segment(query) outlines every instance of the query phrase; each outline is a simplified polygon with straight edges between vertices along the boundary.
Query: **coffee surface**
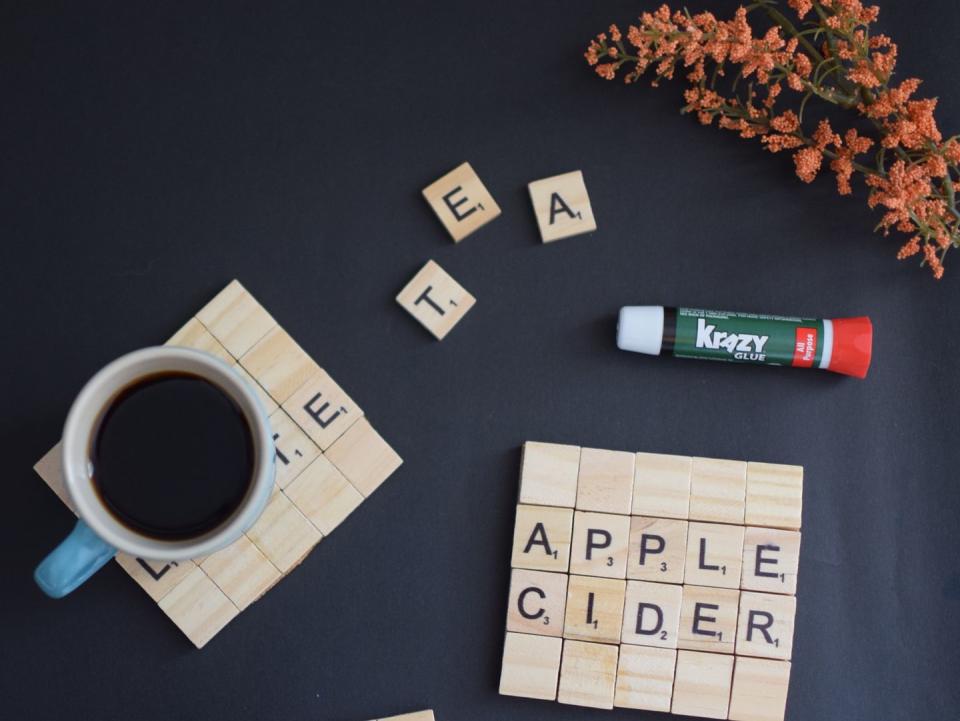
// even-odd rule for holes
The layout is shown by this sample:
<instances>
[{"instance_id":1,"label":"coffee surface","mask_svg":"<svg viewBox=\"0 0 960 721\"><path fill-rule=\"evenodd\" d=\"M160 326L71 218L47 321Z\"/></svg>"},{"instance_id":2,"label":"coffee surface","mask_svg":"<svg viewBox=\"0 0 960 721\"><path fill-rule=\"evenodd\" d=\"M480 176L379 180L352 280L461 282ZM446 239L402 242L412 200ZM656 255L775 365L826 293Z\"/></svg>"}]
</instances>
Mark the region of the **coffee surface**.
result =
<instances>
[{"instance_id":1,"label":"coffee surface","mask_svg":"<svg viewBox=\"0 0 960 721\"><path fill-rule=\"evenodd\" d=\"M91 450L94 484L105 504L120 522L139 533L164 540L178 540L199 536L223 524L242 503L252 480L254 457L251 429L238 406L224 392L208 381L191 374L174 373L151 376L131 386L116 397L101 419Z\"/></svg>"}]
</instances>

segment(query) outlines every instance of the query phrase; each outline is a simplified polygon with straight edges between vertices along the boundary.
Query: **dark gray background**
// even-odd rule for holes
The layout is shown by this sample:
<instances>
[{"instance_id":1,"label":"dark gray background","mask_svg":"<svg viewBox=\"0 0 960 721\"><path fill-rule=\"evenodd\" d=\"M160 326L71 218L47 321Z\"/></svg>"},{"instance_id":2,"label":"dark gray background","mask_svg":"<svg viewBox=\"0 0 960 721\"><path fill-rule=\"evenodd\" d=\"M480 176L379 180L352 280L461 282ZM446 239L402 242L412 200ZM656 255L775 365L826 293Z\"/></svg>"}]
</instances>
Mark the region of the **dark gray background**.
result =
<instances>
[{"instance_id":1,"label":"dark gray background","mask_svg":"<svg viewBox=\"0 0 960 721\"><path fill-rule=\"evenodd\" d=\"M29 0L0 7L3 366L0 429L5 457L0 714L7 718L360 720L425 707L436 708L439 721L656 719L646 712L600 712L497 696L520 443L525 439L795 463L806 467L804 531L789 721L957 718L960 605L957 379L960 256L950 256L944 281L894 258L898 242L870 234L877 219L862 198L837 199L831 177L806 187L793 177L791 161L678 114L681 85L625 87L595 79L580 57L588 38L614 20L626 23L651 2L396 3L54 3ZM198 653L119 567L111 565L65 601L49 601L31 584L31 570L74 521L30 467L55 441L72 397L97 368L121 353L163 340L234 276L238 278L354 397L406 461L401 470L293 573ZM873 369L865 382L816 372L646 358L615 350L613 317L621 304L660 303L827 316L870 314L877 328ZM960 5L885 1L880 25L901 43L901 76L922 75L925 93L942 96L938 116L947 135L960 129L956 42ZM420 196L421 187L468 159L502 207L503 216L455 247ZM596 234L541 246L526 191L526 182L580 167L584 173L600 228ZM434 258L479 299L476 306L446 340L437 344L392 298L427 258ZM689 7L731 13L736 3L701 0Z\"/></svg>"}]
</instances>

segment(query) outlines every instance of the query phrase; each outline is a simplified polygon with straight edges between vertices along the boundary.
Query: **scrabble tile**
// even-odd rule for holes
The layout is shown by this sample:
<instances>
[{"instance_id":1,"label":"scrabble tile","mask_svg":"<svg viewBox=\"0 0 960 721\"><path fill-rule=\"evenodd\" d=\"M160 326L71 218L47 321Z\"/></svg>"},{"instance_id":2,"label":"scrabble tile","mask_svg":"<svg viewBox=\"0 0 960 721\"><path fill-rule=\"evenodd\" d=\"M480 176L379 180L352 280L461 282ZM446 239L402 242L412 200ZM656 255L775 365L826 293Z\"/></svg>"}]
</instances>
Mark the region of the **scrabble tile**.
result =
<instances>
[{"instance_id":1,"label":"scrabble tile","mask_svg":"<svg viewBox=\"0 0 960 721\"><path fill-rule=\"evenodd\" d=\"M570 573L622 579L626 577L626 570L631 520L630 516L576 511L574 514L573 537L571 549Z\"/></svg>"},{"instance_id":2,"label":"scrabble tile","mask_svg":"<svg viewBox=\"0 0 960 721\"><path fill-rule=\"evenodd\" d=\"M733 681L728 718L732 721L784 721L791 666L790 662L742 657L737 657L734 670Z\"/></svg>"},{"instance_id":3,"label":"scrabble tile","mask_svg":"<svg viewBox=\"0 0 960 721\"><path fill-rule=\"evenodd\" d=\"M66 488L63 475L62 460L62 444L58 441L34 466L34 470L45 482L60 500L65 505L76 515L75 506Z\"/></svg>"},{"instance_id":4,"label":"scrabble tile","mask_svg":"<svg viewBox=\"0 0 960 721\"><path fill-rule=\"evenodd\" d=\"M325 455L357 490L365 497L370 496L402 463L402 459L394 450L377 432L366 418L361 418L352 425L328 450Z\"/></svg>"},{"instance_id":5,"label":"scrabble tile","mask_svg":"<svg viewBox=\"0 0 960 721\"><path fill-rule=\"evenodd\" d=\"M640 646L622 645L620 649L614 706L618 708L625 708L669 712L671 707L677 650Z\"/></svg>"},{"instance_id":6,"label":"scrabble tile","mask_svg":"<svg viewBox=\"0 0 960 721\"><path fill-rule=\"evenodd\" d=\"M235 359L227 350L205 327L197 318L192 318L178 330L164 345L180 347L203 351L220 359L230 365L235 364Z\"/></svg>"},{"instance_id":7,"label":"scrabble tile","mask_svg":"<svg viewBox=\"0 0 960 721\"><path fill-rule=\"evenodd\" d=\"M316 458L320 455L320 450L303 432L297 425L281 408L270 415L270 422L273 432L276 457L276 472L275 481L279 488L283 489L294 479Z\"/></svg>"},{"instance_id":8,"label":"scrabble tile","mask_svg":"<svg viewBox=\"0 0 960 721\"><path fill-rule=\"evenodd\" d=\"M743 565L740 585L741 589L774 593L795 594L796 590L801 538L800 532L767 528L747 527L744 532Z\"/></svg>"},{"instance_id":9,"label":"scrabble tile","mask_svg":"<svg viewBox=\"0 0 960 721\"><path fill-rule=\"evenodd\" d=\"M120 552L115 557L117 562L138 584L154 601L159 601L195 568L196 564L191 561L155 561L142 559Z\"/></svg>"},{"instance_id":10,"label":"scrabble tile","mask_svg":"<svg viewBox=\"0 0 960 721\"><path fill-rule=\"evenodd\" d=\"M540 506L518 505L516 512L511 567L558 572L568 572L569 566L573 513L573 509Z\"/></svg>"},{"instance_id":11,"label":"scrabble tile","mask_svg":"<svg viewBox=\"0 0 960 721\"><path fill-rule=\"evenodd\" d=\"M320 455L296 478L285 488L284 493L324 536L330 535L337 526L345 520L347 516L363 502L364 498L327 458Z\"/></svg>"},{"instance_id":12,"label":"scrabble tile","mask_svg":"<svg viewBox=\"0 0 960 721\"><path fill-rule=\"evenodd\" d=\"M581 510L629 515L631 510L634 475L635 454L617 451L582 448L581 453L578 480L576 509Z\"/></svg>"},{"instance_id":13,"label":"scrabble tile","mask_svg":"<svg viewBox=\"0 0 960 721\"><path fill-rule=\"evenodd\" d=\"M363 411L325 371L320 369L283 404L283 408L288 414L324 452L357 420L363 416Z\"/></svg>"},{"instance_id":14,"label":"scrabble tile","mask_svg":"<svg viewBox=\"0 0 960 721\"><path fill-rule=\"evenodd\" d=\"M195 567L178 584L159 600L158 605L182 631L197 648L201 648L240 612L230 600L199 567Z\"/></svg>"},{"instance_id":15,"label":"scrabble tile","mask_svg":"<svg viewBox=\"0 0 960 721\"><path fill-rule=\"evenodd\" d=\"M237 541L207 557L200 566L209 577L241 611L259 598L281 578L280 572L246 536L241 536Z\"/></svg>"},{"instance_id":16,"label":"scrabble tile","mask_svg":"<svg viewBox=\"0 0 960 721\"><path fill-rule=\"evenodd\" d=\"M785 660L791 660L796 608L796 597L790 596L743 591L740 596L740 605L736 646L736 654Z\"/></svg>"},{"instance_id":17,"label":"scrabble tile","mask_svg":"<svg viewBox=\"0 0 960 721\"><path fill-rule=\"evenodd\" d=\"M503 659L499 689L501 695L547 700L556 700L557 688L563 642L561 638L506 632Z\"/></svg>"},{"instance_id":18,"label":"scrabble tile","mask_svg":"<svg viewBox=\"0 0 960 721\"><path fill-rule=\"evenodd\" d=\"M623 626L621 636L621 643L673 649L677 648L683 587L679 585L644 581L628 581L625 596Z\"/></svg>"},{"instance_id":19,"label":"scrabble tile","mask_svg":"<svg viewBox=\"0 0 960 721\"><path fill-rule=\"evenodd\" d=\"M675 714L715 719L726 719L730 697L734 656L679 650L677 658L671 713Z\"/></svg>"},{"instance_id":20,"label":"scrabble tile","mask_svg":"<svg viewBox=\"0 0 960 721\"><path fill-rule=\"evenodd\" d=\"M564 628L564 638L610 643L619 643L621 633L625 595L625 580L570 575L568 583Z\"/></svg>"},{"instance_id":21,"label":"scrabble tile","mask_svg":"<svg viewBox=\"0 0 960 721\"><path fill-rule=\"evenodd\" d=\"M295 391L320 370L319 366L293 339L287 332L277 325L271 330L240 358L240 362L249 373L268 393L278 404L283 405Z\"/></svg>"},{"instance_id":22,"label":"scrabble tile","mask_svg":"<svg viewBox=\"0 0 960 721\"><path fill-rule=\"evenodd\" d=\"M688 531L684 581L689 584L737 589L740 585L744 532L744 527L722 524L690 522Z\"/></svg>"},{"instance_id":23,"label":"scrabble tile","mask_svg":"<svg viewBox=\"0 0 960 721\"><path fill-rule=\"evenodd\" d=\"M276 322L270 315L246 290L238 281L234 280L198 313L196 317L217 340L226 348L233 357L240 358L275 326Z\"/></svg>"},{"instance_id":24,"label":"scrabble tile","mask_svg":"<svg viewBox=\"0 0 960 721\"><path fill-rule=\"evenodd\" d=\"M693 458L691 470L691 494L688 519L692 520L736 524L744 524L747 463L741 461L703 458Z\"/></svg>"},{"instance_id":25,"label":"scrabble tile","mask_svg":"<svg viewBox=\"0 0 960 721\"><path fill-rule=\"evenodd\" d=\"M521 569L512 569L507 622L507 631L559 637L563 634L568 575L561 573L554 573Z\"/></svg>"},{"instance_id":26,"label":"scrabble tile","mask_svg":"<svg viewBox=\"0 0 960 721\"><path fill-rule=\"evenodd\" d=\"M295 567L322 538L321 534L293 504L283 493L276 493L270 498L262 515L245 534L284 575Z\"/></svg>"},{"instance_id":27,"label":"scrabble tile","mask_svg":"<svg viewBox=\"0 0 960 721\"><path fill-rule=\"evenodd\" d=\"M618 646L567 640L563 644L563 652L557 701L561 703L603 709L613 709L618 659Z\"/></svg>"},{"instance_id":28,"label":"scrabble tile","mask_svg":"<svg viewBox=\"0 0 960 721\"><path fill-rule=\"evenodd\" d=\"M803 474L803 466L750 462L747 465L746 511L745 520L746 525L764 526L795 530L801 529Z\"/></svg>"},{"instance_id":29,"label":"scrabble tile","mask_svg":"<svg viewBox=\"0 0 960 721\"><path fill-rule=\"evenodd\" d=\"M533 442L528 441L524 444L522 454L519 502L525 504L541 505L573 508L576 502L577 480L579 470L580 454L580 446Z\"/></svg>"},{"instance_id":30,"label":"scrabble tile","mask_svg":"<svg viewBox=\"0 0 960 721\"><path fill-rule=\"evenodd\" d=\"M268 416L274 413L279 407L277 403L266 391L239 363L235 363L232 368L254 391L264 408Z\"/></svg>"},{"instance_id":31,"label":"scrabble tile","mask_svg":"<svg viewBox=\"0 0 960 721\"><path fill-rule=\"evenodd\" d=\"M636 454L632 514L665 518L688 519L692 459L690 457L640 452Z\"/></svg>"},{"instance_id":32,"label":"scrabble tile","mask_svg":"<svg viewBox=\"0 0 960 721\"><path fill-rule=\"evenodd\" d=\"M710 651L715 653L734 654L740 591L731 589L713 588L690 585L683 585L680 624L678 638L678 648L691 650Z\"/></svg>"},{"instance_id":33,"label":"scrabble tile","mask_svg":"<svg viewBox=\"0 0 960 721\"><path fill-rule=\"evenodd\" d=\"M432 710L426 710L424 711L420 711L382 719L379 721L435 721L435 717Z\"/></svg>"},{"instance_id":34,"label":"scrabble tile","mask_svg":"<svg viewBox=\"0 0 960 721\"><path fill-rule=\"evenodd\" d=\"M475 304L476 299L434 261L430 259L396 297L396 301L439 340L442 340Z\"/></svg>"},{"instance_id":35,"label":"scrabble tile","mask_svg":"<svg viewBox=\"0 0 960 721\"><path fill-rule=\"evenodd\" d=\"M579 170L531 182L528 187L543 243L548 243L559 239L595 231L597 227L584 181L582 172Z\"/></svg>"},{"instance_id":36,"label":"scrabble tile","mask_svg":"<svg viewBox=\"0 0 960 721\"><path fill-rule=\"evenodd\" d=\"M458 242L501 214L501 210L468 162L464 163L423 189L423 195L454 241Z\"/></svg>"},{"instance_id":37,"label":"scrabble tile","mask_svg":"<svg viewBox=\"0 0 960 721\"><path fill-rule=\"evenodd\" d=\"M684 579L688 526L688 521L634 516L631 520L627 573L628 579L653 581L669 583L682 583Z\"/></svg>"}]
</instances>

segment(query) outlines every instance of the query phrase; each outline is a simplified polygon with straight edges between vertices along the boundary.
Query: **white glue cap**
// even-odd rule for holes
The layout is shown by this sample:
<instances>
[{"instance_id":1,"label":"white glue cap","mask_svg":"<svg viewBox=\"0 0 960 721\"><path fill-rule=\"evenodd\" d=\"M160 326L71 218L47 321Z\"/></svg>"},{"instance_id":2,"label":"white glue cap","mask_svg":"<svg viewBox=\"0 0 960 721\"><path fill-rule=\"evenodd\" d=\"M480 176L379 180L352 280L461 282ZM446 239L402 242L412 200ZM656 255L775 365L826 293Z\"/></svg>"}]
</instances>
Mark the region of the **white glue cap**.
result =
<instances>
[{"instance_id":1,"label":"white glue cap","mask_svg":"<svg viewBox=\"0 0 960 721\"><path fill-rule=\"evenodd\" d=\"M625 306L620 309L617 334L617 344L620 349L630 351L653 355L659 355L662 348L664 325L664 306Z\"/></svg>"}]
</instances>

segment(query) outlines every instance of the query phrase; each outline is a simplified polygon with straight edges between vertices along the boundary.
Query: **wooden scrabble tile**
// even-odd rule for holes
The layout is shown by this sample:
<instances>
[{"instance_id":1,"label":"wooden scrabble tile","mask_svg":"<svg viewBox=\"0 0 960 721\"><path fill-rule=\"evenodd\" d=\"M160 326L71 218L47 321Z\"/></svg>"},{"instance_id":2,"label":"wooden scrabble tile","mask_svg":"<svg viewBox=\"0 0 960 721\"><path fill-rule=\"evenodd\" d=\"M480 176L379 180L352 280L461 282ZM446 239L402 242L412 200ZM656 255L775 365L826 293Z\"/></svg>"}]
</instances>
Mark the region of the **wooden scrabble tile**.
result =
<instances>
[{"instance_id":1,"label":"wooden scrabble tile","mask_svg":"<svg viewBox=\"0 0 960 721\"><path fill-rule=\"evenodd\" d=\"M625 645L620 647L614 707L669 712L671 707L677 651L672 649Z\"/></svg>"},{"instance_id":2,"label":"wooden scrabble tile","mask_svg":"<svg viewBox=\"0 0 960 721\"><path fill-rule=\"evenodd\" d=\"M236 358L240 358L275 326L276 322L270 315L246 290L238 281L234 280L198 313L196 317L217 340Z\"/></svg>"},{"instance_id":3,"label":"wooden scrabble tile","mask_svg":"<svg viewBox=\"0 0 960 721\"><path fill-rule=\"evenodd\" d=\"M677 659L671 711L674 714L715 719L726 719L727 715L731 688L734 657L727 655L680 650Z\"/></svg>"},{"instance_id":4,"label":"wooden scrabble tile","mask_svg":"<svg viewBox=\"0 0 960 721\"><path fill-rule=\"evenodd\" d=\"M627 573L628 579L653 581L678 584L683 582L688 530L688 522L680 520L634 516L631 520Z\"/></svg>"},{"instance_id":5,"label":"wooden scrabble tile","mask_svg":"<svg viewBox=\"0 0 960 721\"><path fill-rule=\"evenodd\" d=\"M561 637L563 632L568 575L561 573L554 573L521 569L512 569L507 621L507 631Z\"/></svg>"},{"instance_id":6,"label":"wooden scrabble tile","mask_svg":"<svg viewBox=\"0 0 960 721\"><path fill-rule=\"evenodd\" d=\"M237 541L207 557L201 565L202 569L241 611L259 598L281 578L279 571L246 536L241 536Z\"/></svg>"},{"instance_id":7,"label":"wooden scrabble tile","mask_svg":"<svg viewBox=\"0 0 960 721\"><path fill-rule=\"evenodd\" d=\"M293 393L320 370L319 366L293 339L288 333L279 326L275 326L248 351L239 359L242 365L279 405L283 405Z\"/></svg>"},{"instance_id":8,"label":"wooden scrabble tile","mask_svg":"<svg viewBox=\"0 0 960 721\"><path fill-rule=\"evenodd\" d=\"M284 493L324 536L329 535L354 510L363 502L364 498L327 458L320 455L296 478L285 488Z\"/></svg>"},{"instance_id":9,"label":"wooden scrabble tile","mask_svg":"<svg viewBox=\"0 0 960 721\"><path fill-rule=\"evenodd\" d=\"M580 446L527 441L523 446L521 468L519 503L573 508L576 502L577 482L580 458Z\"/></svg>"},{"instance_id":10,"label":"wooden scrabble tile","mask_svg":"<svg viewBox=\"0 0 960 721\"><path fill-rule=\"evenodd\" d=\"M691 495L689 509L689 520L737 524L744 524L747 464L741 461L705 458L693 458L691 470Z\"/></svg>"},{"instance_id":11,"label":"wooden scrabble tile","mask_svg":"<svg viewBox=\"0 0 960 721\"><path fill-rule=\"evenodd\" d=\"M678 648L692 650L710 651L715 653L734 654L740 591L731 589L713 588L690 585L683 585L683 591L678 642Z\"/></svg>"},{"instance_id":12,"label":"wooden scrabble tile","mask_svg":"<svg viewBox=\"0 0 960 721\"><path fill-rule=\"evenodd\" d=\"M635 454L617 451L582 448L578 478L576 509L581 510L630 515L634 477Z\"/></svg>"},{"instance_id":13,"label":"wooden scrabble tile","mask_svg":"<svg viewBox=\"0 0 960 721\"><path fill-rule=\"evenodd\" d=\"M499 688L500 695L514 696L552 701L556 699L563 641L559 638L506 632L503 660Z\"/></svg>"},{"instance_id":14,"label":"wooden scrabble tile","mask_svg":"<svg viewBox=\"0 0 960 721\"><path fill-rule=\"evenodd\" d=\"M197 648L201 648L231 620L240 612L230 600L199 567L195 567L178 584L159 600L158 605L193 643Z\"/></svg>"},{"instance_id":15,"label":"wooden scrabble tile","mask_svg":"<svg viewBox=\"0 0 960 721\"><path fill-rule=\"evenodd\" d=\"M424 197L455 242L459 242L482 226L500 215L501 210L468 162L465 162L422 190Z\"/></svg>"},{"instance_id":16,"label":"wooden scrabble tile","mask_svg":"<svg viewBox=\"0 0 960 721\"><path fill-rule=\"evenodd\" d=\"M396 297L396 301L438 339L442 340L475 304L476 299L434 261L430 259Z\"/></svg>"},{"instance_id":17,"label":"wooden scrabble tile","mask_svg":"<svg viewBox=\"0 0 960 721\"><path fill-rule=\"evenodd\" d=\"M435 721L435 717L432 710L421 711L395 716L379 720L382 721Z\"/></svg>"},{"instance_id":18,"label":"wooden scrabble tile","mask_svg":"<svg viewBox=\"0 0 960 721\"><path fill-rule=\"evenodd\" d=\"M303 432L299 427L282 409L277 409L269 418L273 434L276 456L276 474L275 479L277 486L283 489L294 479L316 458L320 455L320 450Z\"/></svg>"},{"instance_id":19,"label":"wooden scrabble tile","mask_svg":"<svg viewBox=\"0 0 960 721\"><path fill-rule=\"evenodd\" d=\"M684 581L689 584L735 589L740 587L744 533L744 527L725 524L690 522L688 531Z\"/></svg>"},{"instance_id":20,"label":"wooden scrabble tile","mask_svg":"<svg viewBox=\"0 0 960 721\"><path fill-rule=\"evenodd\" d=\"M747 527L744 532L743 561L740 589L774 593L795 594L799 561L801 537L800 532L767 528Z\"/></svg>"},{"instance_id":21,"label":"wooden scrabble tile","mask_svg":"<svg viewBox=\"0 0 960 721\"><path fill-rule=\"evenodd\" d=\"M626 577L626 572L631 520L630 516L578 511L574 512L573 538L571 548L570 573L622 579Z\"/></svg>"},{"instance_id":22,"label":"wooden scrabble tile","mask_svg":"<svg viewBox=\"0 0 960 721\"><path fill-rule=\"evenodd\" d=\"M673 649L677 648L683 587L679 585L644 581L628 581L625 596L623 626L621 636L621 643Z\"/></svg>"},{"instance_id":23,"label":"wooden scrabble tile","mask_svg":"<svg viewBox=\"0 0 960 721\"><path fill-rule=\"evenodd\" d=\"M271 496L262 515L245 534L282 573L286 574L297 565L321 539L322 535L283 493L276 493Z\"/></svg>"},{"instance_id":24,"label":"wooden scrabble tile","mask_svg":"<svg viewBox=\"0 0 960 721\"><path fill-rule=\"evenodd\" d=\"M568 582L564 629L564 638L610 643L619 643L622 625L626 583L624 580L571 575Z\"/></svg>"},{"instance_id":25,"label":"wooden scrabble tile","mask_svg":"<svg viewBox=\"0 0 960 721\"><path fill-rule=\"evenodd\" d=\"M195 568L196 564L191 561L150 561L137 558L121 552L116 555L116 561L138 584L154 601L159 601Z\"/></svg>"},{"instance_id":26,"label":"wooden scrabble tile","mask_svg":"<svg viewBox=\"0 0 960 721\"><path fill-rule=\"evenodd\" d=\"M603 709L613 709L618 659L618 646L567 640L563 644L563 652L558 695L557 699L559 703Z\"/></svg>"},{"instance_id":27,"label":"wooden scrabble tile","mask_svg":"<svg viewBox=\"0 0 960 721\"><path fill-rule=\"evenodd\" d=\"M688 519L692 459L690 457L640 452L636 454L632 508L632 514L665 518Z\"/></svg>"},{"instance_id":28,"label":"wooden scrabble tile","mask_svg":"<svg viewBox=\"0 0 960 721\"><path fill-rule=\"evenodd\" d=\"M568 572L569 566L573 513L573 509L540 506L517 505L511 562L512 567L557 572Z\"/></svg>"},{"instance_id":29,"label":"wooden scrabble tile","mask_svg":"<svg viewBox=\"0 0 960 721\"><path fill-rule=\"evenodd\" d=\"M364 497L370 496L402 463L402 459L394 450L377 432L366 418L361 418L350 426L342 436L334 442L325 455Z\"/></svg>"},{"instance_id":30,"label":"wooden scrabble tile","mask_svg":"<svg viewBox=\"0 0 960 721\"><path fill-rule=\"evenodd\" d=\"M243 367L238 361L232 367L235 372L242 377L245 382L253 389L264 408L268 416L274 413L279 407L277 403L266 391Z\"/></svg>"},{"instance_id":31,"label":"wooden scrabble tile","mask_svg":"<svg viewBox=\"0 0 960 721\"><path fill-rule=\"evenodd\" d=\"M790 596L743 591L740 596L740 606L736 645L736 654L785 660L791 660L796 608L796 597Z\"/></svg>"},{"instance_id":32,"label":"wooden scrabble tile","mask_svg":"<svg viewBox=\"0 0 960 721\"><path fill-rule=\"evenodd\" d=\"M357 420L363 416L363 411L325 371L320 369L283 404L283 408L290 416L322 450L326 450Z\"/></svg>"},{"instance_id":33,"label":"wooden scrabble tile","mask_svg":"<svg viewBox=\"0 0 960 721\"><path fill-rule=\"evenodd\" d=\"M750 462L747 465L746 511L745 520L746 525L774 527L795 530L801 529L803 466Z\"/></svg>"},{"instance_id":34,"label":"wooden scrabble tile","mask_svg":"<svg viewBox=\"0 0 960 721\"><path fill-rule=\"evenodd\" d=\"M791 666L790 662L742 657L737 657L734 670L733 681L728 718L732 721L784 721Z\"/></svg>"},{"instance_id":35,"label":"wooden scrabble tile","mask_svg":"<svg viewBox=\"0 0 960 721\"><path fill-rule=\"evenodd\" d=\"M528 187L543 243L551 242L559 239L595 231L597 227L584 181L582 172L579 170L531 182Z\"/></svg>"},{"instance_id":36,"label":"wooden scrabble tile","mask_svg":"<svg viewBox=\"0 0 960 721\"><path fill-rule=\"evenodd\" d=\"M203 351L217 357L230 365L235 364L235 359L227 350L205 327L197 318L192 318L178 330L164 345L188 348Z\"/></svg>"},{"instance_id":37,"label":"wooden scrabble tile","mask_svg":"<svg viewBox=\"0 0 960 721\"><path fill-rule=\"evenodd\" d=\"M62 444L58 441L34 466L34 470L65 505L76 515L75 506L66 488L62 468Z\"/></svg>"}]
</instances>

